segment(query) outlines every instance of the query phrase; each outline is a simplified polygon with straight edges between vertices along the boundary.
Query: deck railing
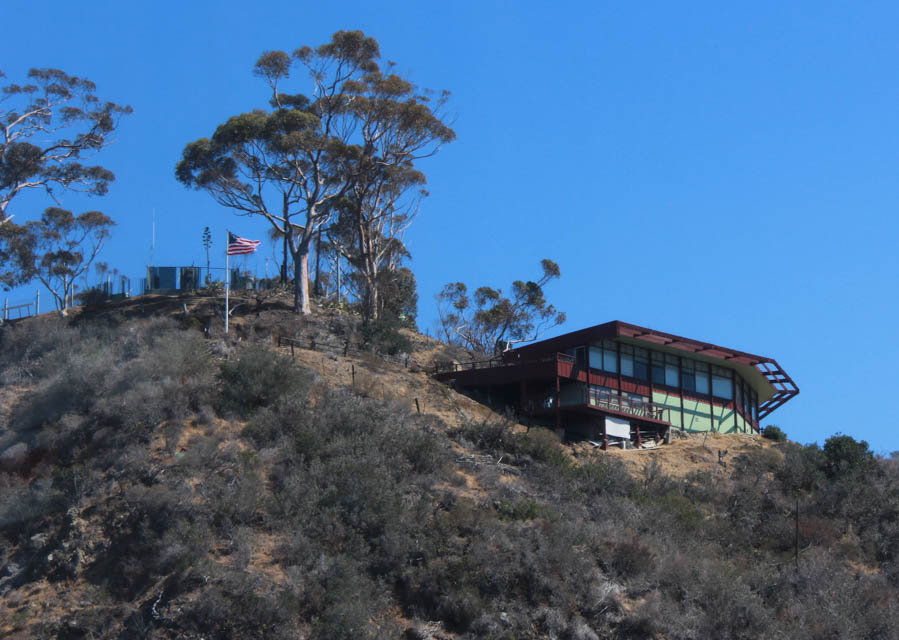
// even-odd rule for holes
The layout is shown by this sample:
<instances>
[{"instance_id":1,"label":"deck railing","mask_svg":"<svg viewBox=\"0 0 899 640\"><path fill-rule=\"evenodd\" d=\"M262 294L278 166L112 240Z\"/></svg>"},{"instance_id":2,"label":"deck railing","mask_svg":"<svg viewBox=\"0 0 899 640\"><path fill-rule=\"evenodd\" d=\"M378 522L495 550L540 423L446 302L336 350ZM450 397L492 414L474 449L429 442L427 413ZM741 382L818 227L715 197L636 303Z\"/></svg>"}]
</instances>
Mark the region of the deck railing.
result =
<instances>
[{"instance_id":1,"label":"deck railing","mask_svg":"<svg viewBox=\"0 0 899 640\"><path fill-rule=\"evenodd\" d=\"M670 409L651 402L646 402L593 389L586 389L582 391L583 404L601 409L606 409L652 419L669 422L668 416Z\"/></svg>"},{"instance_id":2,"label":"deck railing","mask_svg":"<svg viewBox=\"0 0 899 640\"><path fill-rule=\"evenodd\" d=\"M466 362L455 362L439 363L435 364L433 374L468 371L501 367L507 367L534 364L536 363L559 362L569 364L574 364L575 360L574 356L562 353L558 353L553 355L538 359L519 361L505 361L497 356L486 360Z\"/></svg>"}]
</instances>

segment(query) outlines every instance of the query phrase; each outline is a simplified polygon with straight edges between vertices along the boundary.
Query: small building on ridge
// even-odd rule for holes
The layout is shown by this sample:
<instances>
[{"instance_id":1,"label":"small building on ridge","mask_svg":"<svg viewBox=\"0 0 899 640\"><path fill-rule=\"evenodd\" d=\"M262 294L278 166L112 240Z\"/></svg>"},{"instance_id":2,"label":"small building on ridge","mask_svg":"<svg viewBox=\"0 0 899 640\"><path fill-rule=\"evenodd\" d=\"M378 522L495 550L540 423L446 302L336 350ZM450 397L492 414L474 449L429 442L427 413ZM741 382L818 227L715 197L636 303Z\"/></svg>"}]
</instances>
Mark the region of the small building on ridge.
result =
<instances>
[{"instance_id":1,"label":"small building on ridge","mask_svg":"<svg viewBox=\"0 0 899 640\"><path fill-rule=\"evenodd\" d=\"M525 424L539 424L555 429L562 438L601 440L605 444L630 440L639 444L648 437L658 440L666 436L671 428L689 432L759 433L760 421L800 392L798 387L776 360L618 321L613 321L516 348L488 361L439 365L434 376L490 403L513 411Z\"/></svg>"}]
</instances>

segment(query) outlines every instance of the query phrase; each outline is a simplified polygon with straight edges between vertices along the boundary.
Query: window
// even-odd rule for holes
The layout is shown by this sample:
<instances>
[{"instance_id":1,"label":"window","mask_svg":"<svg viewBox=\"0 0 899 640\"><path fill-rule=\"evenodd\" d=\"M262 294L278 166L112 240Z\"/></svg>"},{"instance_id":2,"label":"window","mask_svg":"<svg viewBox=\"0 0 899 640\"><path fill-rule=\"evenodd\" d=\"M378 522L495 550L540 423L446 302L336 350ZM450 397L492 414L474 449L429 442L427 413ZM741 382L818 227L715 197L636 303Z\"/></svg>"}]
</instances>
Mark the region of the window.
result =
<instances>
[{"instance_id":1,"label":"window","mask_svg":"<svg viewBox=\"0 0 899 640\"><path fill-rule=\"evenodd\" d=\"M647 350L637 347L634 353L634 378L645 381L649 379L649 355Z\"/></svg>"},{"instance_id":2,"label":"window","mask_svg":"<svg viewBox=\"0 0 899 640\"><path fill-rule=\"evenodd\" d=\"M665 354L665 385L672 387L679 387L679 365L677 356Z\"/></svg>"},{"instance_id":3,"label":"window","mask_svg":"<svg viewBox=\"0 0 899 640\"><path fill-rule=\"evenodd\" d=\"M665 385L665 367L663 354L656 352L651 352L651 379L653 384L658 384Z\"/></svg>"},{"instance_id":4,"label":"window","mask_svg":"<svg viewBox=\"0 0 899 640\"><path fill-rule=\"evenodd\" d=\"M602 349L591 345L589 348L589 364L590 368L600 370L602 369Z\"/></svg>"},{"instance_id":5,"label":"window","mask_svg":"<svg viewBox=\"0 0 899 640\"><path fill-rule=\"evenodd\" d=\"M740 402L744 415L749 416L751 415L751 387L741 379L740 382L740 390L738 393L738 400Z\"/></svg>"},{"instance_id":6,"label":"window","mask_svg":"<svg viewBox=\"0 0 899 640\"><path fill-rule=\"evenodd\" d=\"M736 387L736 406L745 412L744 403L744 396L743 392L742 381L737 381Z\"/></svg>"},{"instance_id":7,"label":"window","mask_svg":"<svg viewBox=\"0 0 899 640\"><path fill-rule=\"evenodd\" d=\"M612 341L603 341L602 345L590 345L590 367L599 370L610 373L618 373L616 344Z\"/></svg>"},{"instance_id":8,"label":"window","mask_svg":"<svg viewBox=\"0 0 899 640\"><path fill-rule=\"evenodd\" d=\"M617 345L612 341L608 340L604 340L602 349L603 355L603 371L611 373L618 373L617 350Z\"/></svg>"},{"instance_id":9,"label":"window","mask_svg":"<svg viewBox=\"0 0 899 640\"><path fill-rule=\"evenodd\" d=\"M692 392L696 392L696 383L695 370L693 361L685 358L682 358L682 370L681 374L682 380L682 386L685 391Z\"/></svg>"},{"instance_id":10,"label":"window","mask_svg":"<svg viewBox=\"0 0 899 640\"><path fill-rule=\"evenodd\" d=\"M650 401L648 397L639 394L631 393L625 393L622 402L632 408L640 410L645 410Z\"/></svg>"},{"instance_id":11,"label":"window","mask_svg":"<svg viewBox=\"0 0 899 640\"><path fill-rule=\"evenodd\" d=\"M716 397L728 400L733 399L732 379L715 374L712 374L712 394Z\"/></svg>"},{"instance_id":12,"label":"window","mask_svg":"<svg viewBox=\"0 0 899 640\"><path fill-rule=\"evenodd\" d=\"M705 395L709 395L710 391L709 386L709 367L707 363L697 361L695 364L695 392Z\"/></svg>"},{"instance_id":13,"label":"window","mask_svg":"<svg viewBox=\"0 0 899 640\"><path fill-rule=\"evenodd\" d=\"M577 368L583 368L586 363L586 351L584 346L579 346L575 348L574 352L576 363Z\"/></svg>"},{"instance_id":14,"label":"window","mask_svg":"<svg viewBox=\"0 0 899 640\"><path fill-rule=\"evenodd\" d=\"M621 375L630 377L634 377L634 347L630 345L622 345L620 347L620 357Z\"/></svg>"},{"instance_id":15,"label":"window","mask_svg":"<svg viewBox=\"0 0 899 640\"><path fill-rule=\"evenodd\" d=\"M588 393L589 398L588 400L589 404L594 406L598 404L608 406L617 403L617 398L618 394L617 390L606 387L595 385L590 385Z\"/></svg>"}]
</instances>

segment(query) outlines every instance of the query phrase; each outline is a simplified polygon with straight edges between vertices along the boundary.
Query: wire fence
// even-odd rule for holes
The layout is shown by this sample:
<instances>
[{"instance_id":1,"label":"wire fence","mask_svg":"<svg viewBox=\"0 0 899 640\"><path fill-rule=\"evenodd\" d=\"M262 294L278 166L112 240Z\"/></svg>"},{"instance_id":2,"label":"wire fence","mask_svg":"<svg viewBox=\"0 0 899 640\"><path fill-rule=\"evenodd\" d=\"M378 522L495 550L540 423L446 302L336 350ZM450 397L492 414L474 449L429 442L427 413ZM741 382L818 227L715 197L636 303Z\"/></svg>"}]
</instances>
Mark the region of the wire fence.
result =
<instances>
[{"instance_id":1,"label":"wire fence","mask_svg":"<svg viewBox=\"0 0 899 640\"><path fill-rule=\"evenodd\" d=\"M11 302L8 297L4 298L1 318L3 322L7 322L24 318L39 314L41 301L40 298L40 291L38 290L33 298L28 301L20 300Z\"/></svg>"}]
</instances>

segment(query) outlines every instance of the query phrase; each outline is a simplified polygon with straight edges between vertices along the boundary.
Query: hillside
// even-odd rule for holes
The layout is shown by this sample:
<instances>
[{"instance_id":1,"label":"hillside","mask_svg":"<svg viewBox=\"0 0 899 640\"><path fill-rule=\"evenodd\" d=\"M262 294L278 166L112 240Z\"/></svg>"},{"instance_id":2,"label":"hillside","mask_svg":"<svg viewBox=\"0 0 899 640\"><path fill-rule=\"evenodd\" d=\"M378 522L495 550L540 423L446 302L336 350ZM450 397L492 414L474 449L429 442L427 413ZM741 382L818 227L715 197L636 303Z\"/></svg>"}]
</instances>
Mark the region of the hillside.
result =
<instances>
[{"instance_id":1,"label":"hillside","mask_svg":"<svg viewBox=\"0 0 899 640\"><path fill-rule=\"evenodd\" d=\"M238 298L230 337L222 336L216 298L143 296L60 319L47 315L2 328L0 353L0 636L15 638L722 638L894 638L899 627L899 471L892 460L876 460L848 444L836 451L734 435L685 438L654 450L602 452L585 443L561 446L550 431L517 425L427 376L431 363L463 355L424 336L407 331L408 353L383 354L394 342L365 338L353 317L332 310L297 319L280 298ZM794 566L798 498L799 567Z\"/></svg>"}]
</instances>

